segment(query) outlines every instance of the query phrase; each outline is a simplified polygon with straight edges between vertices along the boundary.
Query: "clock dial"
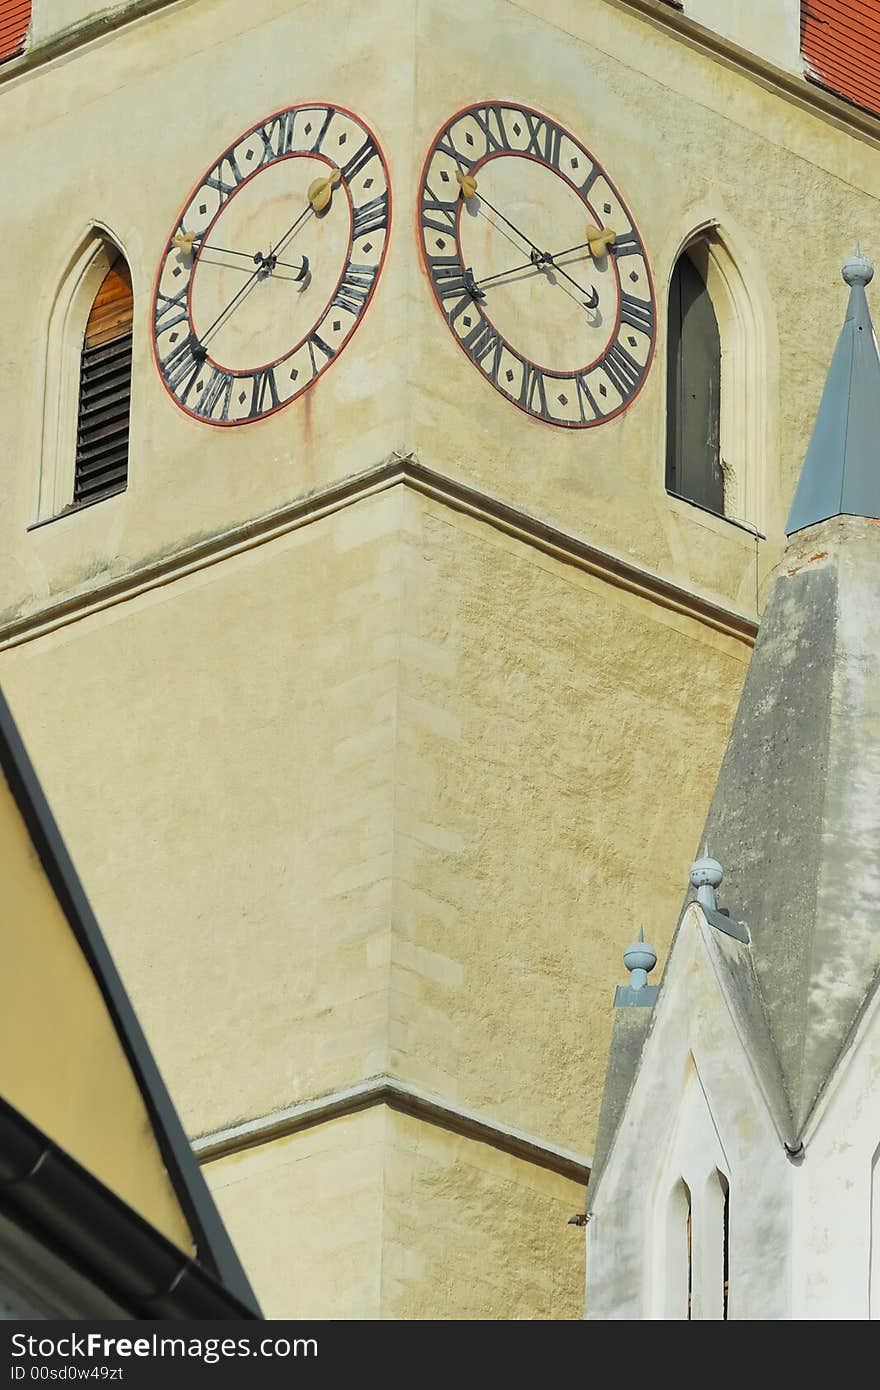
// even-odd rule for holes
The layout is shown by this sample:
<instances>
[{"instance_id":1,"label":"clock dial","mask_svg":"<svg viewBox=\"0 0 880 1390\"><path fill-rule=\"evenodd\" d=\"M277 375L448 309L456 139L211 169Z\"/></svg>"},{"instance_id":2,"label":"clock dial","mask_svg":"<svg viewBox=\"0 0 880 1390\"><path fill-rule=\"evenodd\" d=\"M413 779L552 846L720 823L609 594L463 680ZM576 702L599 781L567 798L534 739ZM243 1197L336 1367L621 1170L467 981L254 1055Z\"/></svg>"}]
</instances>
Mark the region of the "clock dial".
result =
<instances>
[{"instance_id":1,"label":"clock dial","mask_svg":"<svg viewBox=\"0 0 880 1390\"><path fill-rule=\"evenodd\" d=\"M222 426L250 423L285 407L310 387L342 351L366 311L384 262L391 217L391 203L386 162L374 136L361 119L340 107L310 104L288 108L265 118L234 141L208 170L185 203L168 238L157 275L153 309L154 356L164 383L181 409L205 423Z\"/></svg>"},{"instance_id":2,"label":"clock dial","mask_svg":"<svg viewBox=\"0 0 880 1390\"><path fill-rule=\"evenodd\" d=\"M654 353L655 299L648 259L635 223L618 190L584 145L556 122L531 108L508 102L487 102L464 109L443 127L429 150L422 175L419 212L422 251L435 298L456 340L487 380L516 406L545 423L574 428L593 427L621 413L641 390Z\"/></svg>"}]
</instances>

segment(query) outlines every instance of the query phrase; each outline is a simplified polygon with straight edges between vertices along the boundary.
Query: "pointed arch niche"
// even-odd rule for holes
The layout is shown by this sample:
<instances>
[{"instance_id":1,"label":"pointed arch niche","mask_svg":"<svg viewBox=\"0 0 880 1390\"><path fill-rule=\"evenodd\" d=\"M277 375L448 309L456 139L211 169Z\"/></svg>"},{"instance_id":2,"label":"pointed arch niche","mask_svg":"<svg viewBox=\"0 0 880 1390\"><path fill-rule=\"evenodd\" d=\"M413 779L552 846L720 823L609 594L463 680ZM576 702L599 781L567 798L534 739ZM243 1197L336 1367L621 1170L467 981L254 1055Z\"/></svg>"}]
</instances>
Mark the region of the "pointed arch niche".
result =
<instances>
[{"instance_id":1,"label":"pointed arch niche","mask_svg":"<svg viewBox=\"0 0 880 1390\"><path fill-rule=\"evenodd\" d=\"M666 1320L724 1320L728 1318L730 1251L730 1182L729 1167L711 1109L692 1053L684 1072L678 1107L670 1116L670 1131L664 1156L659 1169L652 1216L651 1253L645 1268L651 1317Z\"/></svg>"},{"instance_id":2,"label":"pointed arch niche","mask_svg":"<svg viewBox=\"0 0 880 1390\"><path fill-rule=\"evenodd\" d=\"M117 240L106 228L93 226L68 262L51 310L48 329L41 455L35 510L37 524L124 490L128 475L128 424L131 384L131 339L133 304L129 264Z\"/></svg>"},{"instance_id":3,"label":"pointed arch niche","mask_svg":"<svg viewBox=\"0 0 880 1390\"><path fill-rule=\"evenodd\" d=\"M762 313L717 222L706 222L688 236L674 259L668 291L667 414L666 488L671 494L759 530L763 529L765 501L766 414L766 337ZM704 397L700 416L705 415L708 429L717 428L717 439L705 441L705 468L711 471L713 453L721 477L707 477L701 495L688 495L687 468L682 479L681 448L688 448L676 410L684 389L679 374L696 369L680 359L687 318L691 319L690 357L698 372L692 388Z\"/></svg>"}]
</instances>

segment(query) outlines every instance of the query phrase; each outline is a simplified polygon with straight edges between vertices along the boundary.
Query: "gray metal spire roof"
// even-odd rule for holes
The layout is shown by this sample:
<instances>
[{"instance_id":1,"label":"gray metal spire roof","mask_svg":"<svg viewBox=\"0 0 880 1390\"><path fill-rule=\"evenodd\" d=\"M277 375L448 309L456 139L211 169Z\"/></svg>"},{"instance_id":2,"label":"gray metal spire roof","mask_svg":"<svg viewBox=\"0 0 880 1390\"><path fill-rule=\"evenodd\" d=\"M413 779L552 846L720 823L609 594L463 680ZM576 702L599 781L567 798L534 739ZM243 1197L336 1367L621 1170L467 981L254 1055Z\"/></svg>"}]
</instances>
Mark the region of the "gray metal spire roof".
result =
<instances>
[{"instance_id":1,"label":"gray metal spire roof","mask_svg":"<svg viewBox=\"0 0 880 1390\"><path fill-rule=\"evenodd\" d=\"M871 262L858 251L842 268L843 279L851 288L846 318L832 359L817 416L786 528L788 536L817 522L842 514L869 517L880 517L880 359L864 288L875 274Z\"/></svg>"}]
</instances>

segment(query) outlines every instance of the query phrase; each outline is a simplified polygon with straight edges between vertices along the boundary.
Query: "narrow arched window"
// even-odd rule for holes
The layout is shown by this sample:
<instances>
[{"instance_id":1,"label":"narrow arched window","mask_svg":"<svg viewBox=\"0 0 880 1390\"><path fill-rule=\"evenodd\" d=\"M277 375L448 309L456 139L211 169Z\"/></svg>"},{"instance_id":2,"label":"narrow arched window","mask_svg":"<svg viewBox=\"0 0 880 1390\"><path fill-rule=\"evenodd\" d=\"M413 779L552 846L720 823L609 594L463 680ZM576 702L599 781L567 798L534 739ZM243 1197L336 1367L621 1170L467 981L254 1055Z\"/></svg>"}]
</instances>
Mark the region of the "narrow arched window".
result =
<instances>
[{"instance_id":1,"label":"narrow arched window","mask_svg":"<svg viewBox=\"0 0 880 1390\"><path fill-rule=\"evenodd\" d=\"M730 1191L728 1178L718 1169L717 1179L723 1197L722 1226L722 1319L727 1320L728 1316L730 1285L729 1260L730 1222Z\"/></svg>"},{"instance_id":2,"label":"narrow arched window","mask_svg":"<svg viewBox=\"0 0 880 1390\"><path fill-rule=\"evenodd\" d=\"M693 1237L691 1192L686 1182L681 1178L675 1184L669 1196L667 1213L666 1252L666 1268L664 1272L665 1300L665 1316L672 1320L690 1320L692 1316L693 1296Z\"/></svg>"},{"instance_id":3,"label":"narrow arched window","mask_svg":"<svg viewBox=\"0 0 880 1390\"><path fill-rule=\"evenodd\" d=\"M667 420L666 490L719 514L725 514L724 479L720 451L721 413L721 341L717 318L703 275L689 254L685 251L676 262L670 285L668 323Z\"/></svg>"},{"instance_id":4,"label":"narrow arched window","mask_svg":"<svg viewBox=\"0 0 880 1390\"><path fill-rule=\"evenodd\" d=\"M74 474L73 505L80 506L124 490L127 484L132 350L133 297L130 270L121 253L114 260L97 289L85 326L80 359L77 429Z\"/></svg>"}]
</instances>

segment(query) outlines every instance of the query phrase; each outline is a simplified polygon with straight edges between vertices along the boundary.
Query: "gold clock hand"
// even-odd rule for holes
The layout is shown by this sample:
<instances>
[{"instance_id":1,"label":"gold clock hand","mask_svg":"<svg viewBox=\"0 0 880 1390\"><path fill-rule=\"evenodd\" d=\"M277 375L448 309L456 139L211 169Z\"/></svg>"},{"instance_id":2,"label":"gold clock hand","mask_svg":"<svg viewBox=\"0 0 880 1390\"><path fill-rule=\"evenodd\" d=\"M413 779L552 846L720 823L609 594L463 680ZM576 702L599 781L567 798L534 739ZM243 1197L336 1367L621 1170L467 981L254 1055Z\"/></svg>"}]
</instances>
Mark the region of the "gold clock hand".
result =
<instances>
[{"instance_id":1,"label":"gold clock hand","mask_svg":"<svg viewBox=\"0 0 880 1390\"><path fill-rule=\"evenodd\" d=\"M313 210L317 213L324 211L331 201L333 189L341 177L341 171L334 167L327 176L317 178L311 182L307 191L307 196Z\"/></svg>"}]
</instances>

